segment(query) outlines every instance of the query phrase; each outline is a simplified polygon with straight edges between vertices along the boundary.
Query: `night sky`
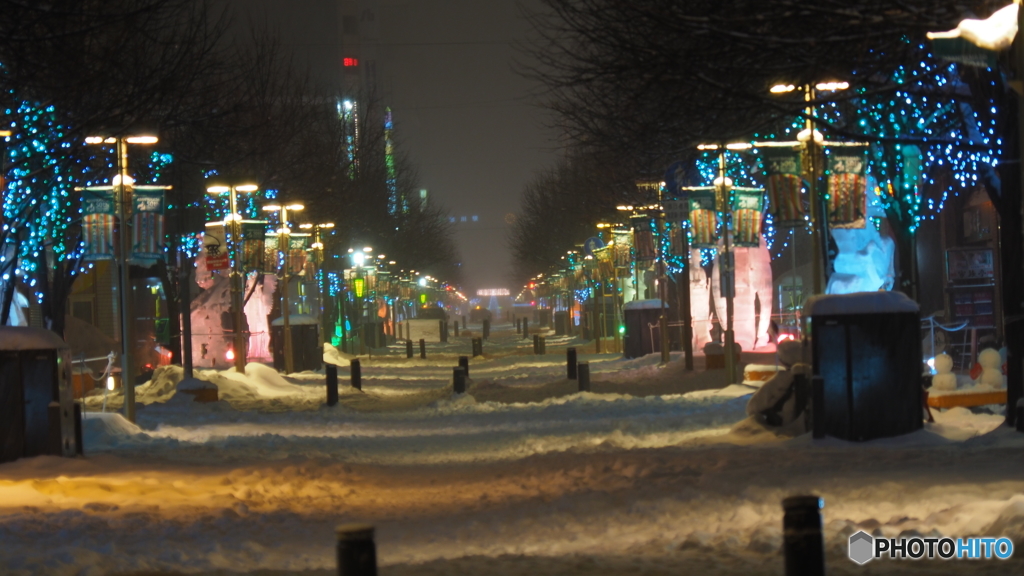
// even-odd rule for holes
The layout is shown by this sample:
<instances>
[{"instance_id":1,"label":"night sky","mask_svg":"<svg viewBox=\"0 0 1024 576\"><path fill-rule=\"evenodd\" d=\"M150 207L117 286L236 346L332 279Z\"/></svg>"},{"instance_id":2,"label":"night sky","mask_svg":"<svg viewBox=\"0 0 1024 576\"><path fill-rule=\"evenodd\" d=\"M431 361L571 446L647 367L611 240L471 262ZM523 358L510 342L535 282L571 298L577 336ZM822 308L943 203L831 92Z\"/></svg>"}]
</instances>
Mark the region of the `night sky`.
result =
<instances>
[{"instance_id":1,"label":"night sky","mask_svg":"<svg viewBox=\"0 0 1024 576\"><path fill-rule=\"evenodd\" d=\"M509 287L510 258L506 243L508 215L517 212L520 193L533 172L552 163L557 150L545 123L546 114L529 95L534 85L512 70L516 42L526 41L531 33L514 0L379 0L378 80L386 103L393 108L397 139L418 170L421 187L429 190L430 199L443 205L456 220L455 237L462 256L464 287L473 292L476 288ZM265 14L299 64L307 63L314 72L328 77L335 72L337 31L324 21L335 0L233 0L237 22L262 19Z\"/></svg>"}]
</instances>

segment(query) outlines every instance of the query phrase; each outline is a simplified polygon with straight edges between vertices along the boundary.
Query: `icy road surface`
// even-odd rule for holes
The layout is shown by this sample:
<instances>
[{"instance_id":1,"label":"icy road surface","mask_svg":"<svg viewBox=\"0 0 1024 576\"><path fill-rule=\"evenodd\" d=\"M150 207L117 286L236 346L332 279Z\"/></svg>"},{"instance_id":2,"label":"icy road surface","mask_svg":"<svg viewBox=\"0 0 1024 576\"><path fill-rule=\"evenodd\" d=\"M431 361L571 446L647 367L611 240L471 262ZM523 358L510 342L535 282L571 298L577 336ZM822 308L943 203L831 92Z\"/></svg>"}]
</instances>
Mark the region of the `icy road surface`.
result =
<instances>
[{"instance_id":1,"label":"icy road surface","mask_svg":"<svg viewBox=\"0 0 1024 576\"><path fill-rule=\"evenodd\" d=\"M860 529L887 535L1007 536L1024 544L1024 436L1001 427L1002 416L957 409L938 414L936 423L908 437L859 444L776 438L741 424L749 387L726 385L720 371L685 372L678 357L661 369L656 356L626 362L614 354L582 356L592 362L594 393L577 393L563 373L565 339L549 338L547 357L528 355L529 344L498 328L485 357L472 359L470 393L454 397L450 391L451 368L469 349L468 338L432 349L428 360L406 360L400 350L362 360L364 392L345 388L348 368L341 368L342 396L339 407L324 408L324 376L313 372L282 377L266 366L250 364L244 376L230 371L199 374L219 388L221 402L201 405L177 390L181 369L164 369L139 390L138 427L101 410L102 396L87 399L85 459L34 458L0 465L0 575L200 574L335 575L334 525L355 521L374 523L381 576L430 575L574 575L783 574L780 500L791 494L816 493L825 498L824 521L830 574L1024 574L1024 548L1007 561L875 561L862 568L846 559L846 536ZM120 396L110 396L107 410L120 406Z\"/></svg>"}]
</instances>

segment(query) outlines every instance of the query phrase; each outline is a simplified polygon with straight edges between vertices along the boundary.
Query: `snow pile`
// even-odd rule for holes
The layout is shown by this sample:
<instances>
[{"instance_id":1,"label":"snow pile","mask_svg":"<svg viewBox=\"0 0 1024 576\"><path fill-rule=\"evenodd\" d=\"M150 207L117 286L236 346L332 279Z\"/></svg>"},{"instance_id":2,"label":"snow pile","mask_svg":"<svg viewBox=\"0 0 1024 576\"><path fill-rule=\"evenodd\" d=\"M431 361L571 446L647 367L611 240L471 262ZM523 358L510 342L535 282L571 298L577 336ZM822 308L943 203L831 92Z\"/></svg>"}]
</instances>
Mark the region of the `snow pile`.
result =
<instances>
[{"instance_id":1,"label":"snow pile","mask_svg":"<svg viewBox=\"0 0 1024 576\"><path fill-rule=\"evenodd\" d=\"M86 448L90 451L107 451L131 445L146 444L151 437L134 424L125 419L121 414L109 412L87 412L83 414L82 425L83 441Z\"/></svg>"},{"instance_id":2,"label":"snow pile","mask_svg":"<svg viewBox=\"0 0 1024 576\"><path fill-rule=\"evenodd\" d=\"M341 351L329 343L324 343L323 362L327 364L332 364L338 366L349 366L352 360L357 357Z\"/></svg>"}]
</instances>

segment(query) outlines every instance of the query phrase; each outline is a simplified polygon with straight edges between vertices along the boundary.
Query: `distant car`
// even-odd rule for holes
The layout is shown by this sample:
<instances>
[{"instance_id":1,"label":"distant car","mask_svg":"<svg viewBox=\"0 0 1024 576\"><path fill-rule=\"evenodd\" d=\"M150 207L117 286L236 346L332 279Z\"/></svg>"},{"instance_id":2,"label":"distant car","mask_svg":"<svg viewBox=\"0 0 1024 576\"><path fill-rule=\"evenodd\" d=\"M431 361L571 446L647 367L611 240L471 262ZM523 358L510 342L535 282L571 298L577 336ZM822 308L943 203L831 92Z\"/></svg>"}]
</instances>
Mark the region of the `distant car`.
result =
<instances>
[{"instance_id":1,"label":"distant car","mask_svg":"<svg viewBox=\"0 0 1024 576\"><path fill-rule=\"evenodd\" d=\"M424 319L447 320L447 312L442 308L434 306L436 307L426 307L417 309L416 319Z\"/></svg>"},{"instance_id":2,"label":"distant car","mask_svg":"<svg viewBox=\"0 0 1024 576\"><path fill-rule=\"evenodd\" d=\"M469 321L476 323L481 322L484 320L491 320L492 314L490 310L488 309L478 307L471 310L470 315Z\"/></svg>"}]
</instances>

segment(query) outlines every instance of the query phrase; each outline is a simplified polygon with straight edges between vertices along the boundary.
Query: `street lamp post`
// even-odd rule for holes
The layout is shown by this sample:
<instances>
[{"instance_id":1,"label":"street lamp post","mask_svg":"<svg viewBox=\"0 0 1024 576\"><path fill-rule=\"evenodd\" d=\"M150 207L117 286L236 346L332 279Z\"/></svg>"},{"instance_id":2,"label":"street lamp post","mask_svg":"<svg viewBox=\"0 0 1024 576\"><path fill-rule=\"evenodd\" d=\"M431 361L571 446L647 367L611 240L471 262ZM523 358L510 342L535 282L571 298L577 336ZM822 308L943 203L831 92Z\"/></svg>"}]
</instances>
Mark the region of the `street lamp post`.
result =
<instances>
[{"instance_id":1,"label":"street lamp post","mask_svg":"<svg viewBox=\"0 0 1024 576\"><path fill-rule=\"evenodd\" d=\"M284 339L285 373L294 373L294 364L292 342L290 329L289 274L290 230L288 226L288 211L300 211L304 209L304 204L291 204L289 205L272 205L264 206L263 210L271 212L280 212L280 227L277 232L278 236L278 249L283 255L284 264L281 278L282 306Z\"/></svg>"},{"instance_id":2,"label":"street lamp post","mask_svg":"<svg viewBox=\"0 0 1024 576\"><path fill-rule=\"evenodd\" d=\"M143 135L134 136L102 137L88 137L85 141L89 144L115 144L116 148L118 172L112 185L116 195L115 202L116 216L118 224L118 252L116 260L119 270L119 294L121 313L121 335L122 355L121 359L122 387L124 391L124 417L131 422L135 422L135 403L134 372L132 360L132 324L134 317L131 310L130 285L130 237L128 220L131 214L131 180L128 175L128 167L127 144L155 144L158 140L157 136Z\"/></svg>"},{"instance_id":3,"label":"street lamp post","mask_svg":"<svg viewBox=\"0 0 1024 576\"><path fill-rule=\"evenodd\" d=\"M811 223L813 237L812 250L812 280L813 294L823 294L824 264L827 252L827 220L824 216L820 197L817 192L820 168L817 164L819 157L819 146L823 145L823 138L815 127L815 107L816 91L836 91L848 89L849 84L845 82L823 82L815 84L806 84L799 88L804 92L805 112L805 130L798 135L798 140L804 144L809 165L808 176L808 190L810 199ZM770 92L774 94L788 93L798 89L793 85L778 84L770 88Z\"/></svg>"},{"instance_id":4,"label":"street lamp post","mask_svg":"<svg viewBox=\"0 0 1024 576\"><path fill-rule=\"evenodd\" d=\"M246 334L243 328L245 324L243 320L244 316L242 296L243 289L242 274L242 263L240 239L241 235L241 217L237 209L237 192L250 193L257 191L258 187L252 183L242 185L212 185L207 188L207 192L211 194L218 194L228 193L230 198L229 205L230 213L226 219L229 225L231 241L230 247L233 258L233 265L231 275L232 314L233 318L234 344L234 361L236 372L244 373L247 360Z\"/></svg>"},{"instance_id":5,"label":"street lamp post","mask_svg":"<svg viewBox=\"0 0 1024 576\"><path fill-rule=\"evenodd\" d=\"M334 228L334 223L329 222L316 224L310 223L299 224L301 229L312 229L313 237L313 241L311 247L313 251L314 262L318 269L322 267L324 260L324 247L321 236L321 230L330 229ZM324 303L325 297L323 291L323 282L318 282L320 306L321 322L321 327L323 331L322 340L325 343L330 342L330 337L325 320L327 315L324 312Z\"/></svg>"}]
</instances>

